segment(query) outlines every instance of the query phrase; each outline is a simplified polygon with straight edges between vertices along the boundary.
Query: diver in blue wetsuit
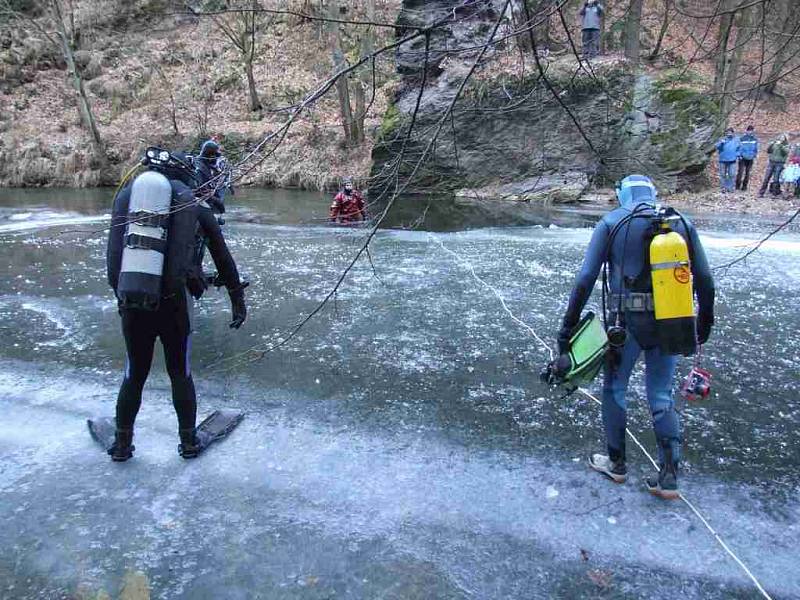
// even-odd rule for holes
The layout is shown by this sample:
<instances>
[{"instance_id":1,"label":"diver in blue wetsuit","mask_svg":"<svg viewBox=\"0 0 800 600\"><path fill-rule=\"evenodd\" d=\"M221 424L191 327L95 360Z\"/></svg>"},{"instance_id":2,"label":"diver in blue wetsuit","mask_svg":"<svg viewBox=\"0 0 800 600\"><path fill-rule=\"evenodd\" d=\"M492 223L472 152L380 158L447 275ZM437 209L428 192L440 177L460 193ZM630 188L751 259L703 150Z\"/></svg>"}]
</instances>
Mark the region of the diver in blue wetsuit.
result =
<instances>
[{"instance_id":1,"label":"diver in blue wetsuit","mask_svg":"<svg viewBox=\"0 0 800 600\"><path fill-rule=\"evenodd\" d=\"M630 377L640 354L644 351L646 390L658 446L659 474L647 481L651 493L669 499L678 497L677 472L681 448L680 420L674 406L672 387L678 354L692 354L696 350L695 341L700 344L707 342L713 322L714 283L705 253L696 230L690 221L669 208L665 213L656 203L656 190L650 179L640 175L630 175L620 182L616 192L621 205L603 217L595 228L580 272L577 277L558 337L559 353L563 355L568 350L570 336L605 264L604 287L609 287L607 324L612 347L605 365L602 399L602 415L606 436L608 454L594 454L589 461L591 467L619 483L626 480L625 430L626 426L626 393ZM665 337L662 322L655 318L651 271L662 265L650 265L650 245L655 235L654 222L659 214L670 214L670 228L682 236L688 247L689 265L698 305L698 318L689 320L689 335ZM675 267L675 277L689 280L688 273L681 274L680 266Z\"/></svg>"}]
</instances>

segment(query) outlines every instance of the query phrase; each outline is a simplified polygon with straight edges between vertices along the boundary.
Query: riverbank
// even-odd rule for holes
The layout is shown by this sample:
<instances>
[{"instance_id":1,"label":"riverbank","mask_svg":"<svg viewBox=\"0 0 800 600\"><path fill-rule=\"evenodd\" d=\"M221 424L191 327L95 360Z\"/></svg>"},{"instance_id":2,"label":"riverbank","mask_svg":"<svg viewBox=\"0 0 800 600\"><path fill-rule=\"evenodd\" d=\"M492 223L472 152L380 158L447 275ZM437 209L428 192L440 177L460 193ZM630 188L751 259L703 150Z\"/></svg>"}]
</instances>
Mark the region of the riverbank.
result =
<instances>
[{"instance_id":1,"label":"riverbank","mask_svg":"<svg viewBox=\"0 0 800 600\"><path fill-rule=\"evenodd\" d=\"M769 217L791 216L800 206L800 199L793 196L774 197L769 195L759 199L756 190L749 190L745 192L736 192L732 194L723 194L716 190L706 190L698 192L683 192L660 196L661 201L677 209L697 214L751 215ZM613 190L596 190L586 193L576 206L596 206L599 210L608 208L617 204Z\"/></svg>"}]
</instances>

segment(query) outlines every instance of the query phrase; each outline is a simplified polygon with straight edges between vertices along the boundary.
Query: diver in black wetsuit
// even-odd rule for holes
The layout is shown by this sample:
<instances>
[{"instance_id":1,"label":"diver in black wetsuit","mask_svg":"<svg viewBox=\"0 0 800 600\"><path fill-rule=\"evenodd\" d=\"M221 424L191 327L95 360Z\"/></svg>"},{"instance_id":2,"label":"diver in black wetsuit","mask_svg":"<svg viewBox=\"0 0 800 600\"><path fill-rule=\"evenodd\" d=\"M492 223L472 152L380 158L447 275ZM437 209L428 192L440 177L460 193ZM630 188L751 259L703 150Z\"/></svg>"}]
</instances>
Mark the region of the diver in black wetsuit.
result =
<instances>
[{"instance_id":1,"label":"diver in black wetsuit","mask_svg":"<svg viewBox=\"0 0 800 600\"><path fill-rule=\"evenodd\" d=\"M134 214L151 216L135 217L138 223L162 226L167 232L164 246L142 241L142 236L131 232L129 208L136 180L122 189L115 198L108 243L107 266L108 280L117 297L127 352L124 378L117 398L115 443L109 452L114 461L125 461L132 457L134 447L132 443L134 423L141 403L142 390L150 370L156 337L161 339L168 373L171 380L173 404L178 418L180 443L179 452L183 458L195 458L199 452L195 436L196 414L196 398L190 365L192 296L199 299L206 287L201 266L197 263L195 251L198 237L205 239L219 273L218 280L228 288L233 316L230 327L239 329L246 317L243 286L235 263L229 251L216 218L207 207L201 207L194 197L193 189L197 184L192 168L173 154L166 164L151 164L141 177L154 170L166 177L160 179L171 193L170 214L159 222L149 213L142 212ZM121 275L141 279L143 289L155 275L147 271L152 265L141 260L123 259L125 248L139 248L151 252L155 249L163 254L163 269L157 269L160 281L155 299L152 293L146 302L128 289L121 290Z\"/></svg>"},{"instance_id":2,"label":"diver in black wetsuit","mask_svg":"<svg viewBox=\"0 0 800 600\"><path fill-rule=\"evenodd\" d=\"M194 158L194 162L196 169L196 177L198 181L198 196L203 197L214 213L222 215L225 211L225 196L227 192L234 193L229 180L229 173L226 172L227 164L222 154L219 144L213 140L206 140L201 147L200 154Z\"/></svg>"}]
</instances>

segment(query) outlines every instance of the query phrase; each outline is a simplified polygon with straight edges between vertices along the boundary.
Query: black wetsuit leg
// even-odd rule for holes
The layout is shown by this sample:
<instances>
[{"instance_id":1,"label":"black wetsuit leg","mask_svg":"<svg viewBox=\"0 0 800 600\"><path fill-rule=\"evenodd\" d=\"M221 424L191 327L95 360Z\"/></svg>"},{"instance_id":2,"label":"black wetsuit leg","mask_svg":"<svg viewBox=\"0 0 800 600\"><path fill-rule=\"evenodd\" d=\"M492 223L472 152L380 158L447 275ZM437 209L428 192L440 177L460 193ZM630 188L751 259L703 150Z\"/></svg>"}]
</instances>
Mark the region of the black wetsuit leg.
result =
<instances>
[{"instance_id":1,"label":"black wetsuit leg","mask_svg":"<svg viewBox=\"0 0 800 600\"><path fill-rule=\"evenodd\" d=\"M159 322L159 335L163 347L167 371L171 381L173 403L177 416L180 429L191 429L195 427L196 419L196 394L191 372L191 328L187 305L184 301L178 304L169 304L162 306Z\"/></svg>"},{"instance_id":2,"label":"black wetsuit leg","mask_svg":"<svg viewBox=\"0 0 800 600\"><path fill-rule=\"evenodd\" d=\"M196 396L190 368L191 330L186 300L178 301L162 300L161 306L157 312L137 310L122 311L122 327L127 353L125 376L118 395L116 416L119 429L132 429L141 404L142 391L150 370L156 337L160 338L164 351L166 367L171 381L173 403L181 429L194 428L196 420Z\"/></svg>"},{"instance_id":3,"label":"black wetsuit leg","mask_svg":"<svg viewBox=\"0 0 800 600\"><path fill-rule=\"evenodd\" d=\"M123 310L121 313L122 329L127 352L124 378L118 394L116 410L116 421L118 429L128 430L132 429L141 404L142 391L150 370L157 333L155 314L149 311L135 310Z\"/></svg>"}]
</instances>

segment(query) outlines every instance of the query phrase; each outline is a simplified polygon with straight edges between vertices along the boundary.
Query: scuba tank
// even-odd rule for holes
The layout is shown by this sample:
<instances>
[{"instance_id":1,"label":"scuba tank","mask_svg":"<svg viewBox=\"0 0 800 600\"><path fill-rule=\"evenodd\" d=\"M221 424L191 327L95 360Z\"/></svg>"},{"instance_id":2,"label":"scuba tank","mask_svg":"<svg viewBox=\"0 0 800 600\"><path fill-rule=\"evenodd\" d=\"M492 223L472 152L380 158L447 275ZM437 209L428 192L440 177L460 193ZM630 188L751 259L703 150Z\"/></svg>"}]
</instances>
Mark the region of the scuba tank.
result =
<instances>
[{"instance_id":1,"label":"scuba tank","mask_svg":"<svg viewBox=\"0 0 800 600\"><path fill-rule=\"evenodd\" d=\"M119 280L116 292L121 308L132 309L157 310L161 296L162 282L169 226L172 195L172 187L167 177L157 171L145 171L136 177L132 185L127 217L128 221L124 236Z\"/></svg>"},{"instance_id":2,"label":"scuba tank","mask_svg":"<svg viewBox=\"0 0 800 600\"><path fill-rule=\"evenodd\" d=\"M649 259L651 274L653 302L659 345L663 353L671 355L690 355L696 351L696 328L692 279L689 249L687 243L681 235L670 228L667 220L659 215L656 232L649 246Z\"/></svg>"}]
</instances>

